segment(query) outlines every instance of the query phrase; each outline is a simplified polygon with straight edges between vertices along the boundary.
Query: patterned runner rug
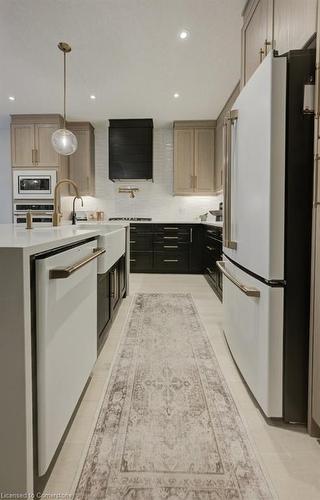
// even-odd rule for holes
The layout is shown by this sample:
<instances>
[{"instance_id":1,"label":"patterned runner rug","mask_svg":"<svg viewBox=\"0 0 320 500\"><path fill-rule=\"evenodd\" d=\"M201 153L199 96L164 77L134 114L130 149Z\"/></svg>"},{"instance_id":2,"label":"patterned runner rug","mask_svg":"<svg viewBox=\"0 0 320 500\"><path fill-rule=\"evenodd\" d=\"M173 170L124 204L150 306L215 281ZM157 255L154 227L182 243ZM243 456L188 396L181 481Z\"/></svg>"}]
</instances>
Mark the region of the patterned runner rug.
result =
<instances>
[{"instance_id":1,"label":"patterned runner rug","mask_svg":"<svg viewBox=\"0 0 320 500\"><path fill-rule=\"evenodd\" d=\"M140 500L256 500L273 498L217 361L190 294L137 294L112 371L104 400L75 494L75 499Z\"/></svg>"}]
</instances>

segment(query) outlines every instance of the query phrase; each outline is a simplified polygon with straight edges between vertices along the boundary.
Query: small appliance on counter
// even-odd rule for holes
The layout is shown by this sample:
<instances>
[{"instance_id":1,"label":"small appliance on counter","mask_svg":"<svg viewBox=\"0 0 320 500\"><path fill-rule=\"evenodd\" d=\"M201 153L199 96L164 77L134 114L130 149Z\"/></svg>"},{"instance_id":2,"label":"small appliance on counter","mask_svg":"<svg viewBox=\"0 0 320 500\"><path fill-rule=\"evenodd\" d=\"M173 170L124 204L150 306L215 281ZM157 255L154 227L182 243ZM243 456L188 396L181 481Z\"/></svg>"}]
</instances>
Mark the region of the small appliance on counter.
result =
<instances>
[{"instance_id":1,"label":"small appliance on counter","mask_svg":"<svg viewBox=\"0 0 320 500\"><path fill-rule=\"evenodd\" d=\"M219 205L219 209L217 210L209 210L210 214L216 217L216 222L222 222L223 218L223 202L220 202Z\"/></svg>"},{"instance_id":2,"label":"small appliance on counter","mask_svg":"<svg viewBox=\"0 0 320 500\"><path fill-rule=\"evenodd\" d=\"M81 222L88 221L88 215L87 211L76 211L76 220L79 221L83 221Z\"/></svg>"}]
</instances>

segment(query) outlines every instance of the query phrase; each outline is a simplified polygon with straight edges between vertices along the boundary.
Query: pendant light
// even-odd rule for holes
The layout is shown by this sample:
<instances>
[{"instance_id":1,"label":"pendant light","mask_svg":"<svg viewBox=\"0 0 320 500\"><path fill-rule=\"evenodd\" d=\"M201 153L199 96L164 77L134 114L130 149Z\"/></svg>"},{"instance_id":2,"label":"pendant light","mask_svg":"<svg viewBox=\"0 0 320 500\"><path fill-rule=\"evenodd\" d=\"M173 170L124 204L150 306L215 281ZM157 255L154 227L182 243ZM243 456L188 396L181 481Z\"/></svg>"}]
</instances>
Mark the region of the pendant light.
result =
<instances>
[{"instance_id":1,"label":"pendant light","mask_svg":"<svg viewBox=\"0 0 320 500\"><path fill-rule=\"evenodd\" d=\"M64 123L63 128L55 131L52 135L51 140L53 147L57 153L68 156L72 154L77 150L78 144L76 136L70 131L66 129L66 54L71 52L71 46L65 42L60 42L57 47L63 52L64 62L64 116L63 114Z\"/></svg>"}]
</instances>

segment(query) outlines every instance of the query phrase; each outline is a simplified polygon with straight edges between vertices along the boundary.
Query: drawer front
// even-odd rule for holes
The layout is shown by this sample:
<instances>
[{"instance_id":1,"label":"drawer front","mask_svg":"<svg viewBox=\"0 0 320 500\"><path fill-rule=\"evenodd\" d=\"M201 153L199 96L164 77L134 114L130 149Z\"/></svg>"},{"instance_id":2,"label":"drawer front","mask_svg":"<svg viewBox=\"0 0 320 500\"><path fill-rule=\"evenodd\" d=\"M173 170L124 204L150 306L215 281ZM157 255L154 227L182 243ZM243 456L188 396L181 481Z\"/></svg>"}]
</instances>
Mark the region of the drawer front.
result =
<instances>
[{"instance_id":1,"label":"drawer front","mask_svg":"<svg viewBox=\"0 0 320 500\"><path fill-rule=\"evenodd\" d=\"M130 255L130 272L151 272L153 268L153 252L151 251L149 252L131 252Z\"/></svg>"},{"instance_id":2,"label":"drawer front","mask_svg":"<svg viewBox=\"0 0 320 500\"><path fill-rule=\"evenodd\" d=\"M186 234L180 233L172 234L174 233L156 233L154 236L154 242L157 243L161 243L170 245L174 245L178 243L190 243L190 236L187 232Z\"/></svg>"},{"instance_id":3,"label":"drawer front","mask_svg":"<svg viewBox=\"0 0 320 500\"><path fill-rule=\"evenodd\" d=\"M157 233L161 233L169 235L172 234L189 234L190 232L190 226L186 225L172 224L158 224L154 225L154 231Z\"/></svg>"},{"instance_id":4,"label":"drawer front","mask_svg":"<svg viewBox=\"0 0 320 500\"><path fill-rule=\"evenodd\" d=\"M130 250L131 252L138 251L151 251L152 249L152 242L153 238L152 234L148 234L130 233Z\"/></svg>"},{"instance_id":5,"label":"drawer front","mask_svg":"<svg viewBox=\"0 0 320 500\"><path fill-rule=\"evenodd\" d=\"M151 233L152 235L153 229L153 224L130 223L130 234L135 233Z\"/></svg>"},{"instance_id":6,"label":"drawer front","mask_svg":"<svg viewBox=\"0 0 320 500\"><path fill-rule=\"evenodd\" d=\"M154 245L154 250L157 252L169 252L173 253L178 252L188 252L190 247L189 244L176 240L162 240L164 241L155 242Z\"/></svg>"},{"instance_id":7,"label":"drawer front","mask_svg":"<svg viewBox=\"0 0 320 500\"><path fill-rule=\"evenodd\" d=\"M188 272L189 266L189 259L188 252L154 252L154 267L155 271L178 273L181 272Z\"/></svg>"}]
</instances>

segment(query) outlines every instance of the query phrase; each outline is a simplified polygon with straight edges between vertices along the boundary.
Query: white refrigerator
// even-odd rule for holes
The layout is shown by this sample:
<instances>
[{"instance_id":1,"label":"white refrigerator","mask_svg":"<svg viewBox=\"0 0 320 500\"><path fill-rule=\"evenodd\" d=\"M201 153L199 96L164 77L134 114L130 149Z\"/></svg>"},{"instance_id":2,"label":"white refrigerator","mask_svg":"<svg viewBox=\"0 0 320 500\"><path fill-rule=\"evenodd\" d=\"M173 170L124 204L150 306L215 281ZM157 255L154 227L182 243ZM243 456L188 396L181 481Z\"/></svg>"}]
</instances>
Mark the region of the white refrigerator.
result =
<instances>
[{"instance_id":1,"label":"white refrigerator","mask_svg":"<svg viewBox=\"0 0 320 500\"><path fill-rule=\"evenodd\" d=\"M308 267L310 260L295 275L294 252L306 261L310 247L311 229L309 223L303 224L303 217L307 218L312 206L312 161L313 117L303 111L304 85L314 69L311 51L293 51L280 58L271 51L241 92L225 122L224 234L223 251L223 261L218 264L223 275L224 332L233 357L247 385L266 416L285 419L290 422L304 422L306 418L306 347L308 340ZM309 172L303 180L299 179L302 170ZM298 332L293 331L295 321L298 325ZM295 223L297 231L297 241L295 241ZM303 215L298 214L297 204ZM302 146L295 151L296 145Z\"/></svg>"}]
</instances>

